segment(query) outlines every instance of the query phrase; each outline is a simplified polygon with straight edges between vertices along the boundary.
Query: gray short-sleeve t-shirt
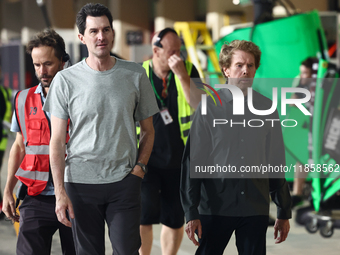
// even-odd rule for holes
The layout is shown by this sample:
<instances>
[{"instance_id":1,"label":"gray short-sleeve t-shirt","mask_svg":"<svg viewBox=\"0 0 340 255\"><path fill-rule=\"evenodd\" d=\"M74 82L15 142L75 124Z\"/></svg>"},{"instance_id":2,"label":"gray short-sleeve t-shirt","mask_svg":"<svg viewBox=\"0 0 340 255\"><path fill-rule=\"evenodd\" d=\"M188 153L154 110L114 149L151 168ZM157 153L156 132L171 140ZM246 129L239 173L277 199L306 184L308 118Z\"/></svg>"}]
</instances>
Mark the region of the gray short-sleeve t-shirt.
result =
<instances>
[{"instance_id":1,"label":"gray short-sleeve t-shirt","mask_svg":"<svg viewBox=\"0 0 340 255\"><path fill-rule=\"evenodd\" d=\"M84 60L73 66L57 73L52 82L43 109L57 117L66 120L70 117L70 126L69 130L70 138L67 147L67 153L65 173L65 182L96 184L112 183L121 180L131 171L135 164L138 156L135 122L146 119L159 111L151 85L143 67L135 63L117 59L116 63L112 69L102 72L91 69Z\"/></svg>"}]
</instances>

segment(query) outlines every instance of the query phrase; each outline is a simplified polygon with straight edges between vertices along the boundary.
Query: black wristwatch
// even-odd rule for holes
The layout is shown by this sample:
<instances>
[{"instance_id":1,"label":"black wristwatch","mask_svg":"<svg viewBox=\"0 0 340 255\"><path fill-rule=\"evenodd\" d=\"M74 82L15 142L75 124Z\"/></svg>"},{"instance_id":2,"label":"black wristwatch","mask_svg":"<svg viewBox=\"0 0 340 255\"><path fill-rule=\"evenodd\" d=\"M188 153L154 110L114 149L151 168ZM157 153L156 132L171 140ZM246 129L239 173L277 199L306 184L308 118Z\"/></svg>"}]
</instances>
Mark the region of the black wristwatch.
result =
<instances>
[{"instance_id":1,"label":"black wristwatch","mask_svg":"<svg viewBox=\"0 0 340 255\"><path fill-rule=\"evenodd\" d=\"M137 162L136 165L139 165L145 174L148 172L148 167L144 164L140 162Z\"/></svg>"}]
</instances>

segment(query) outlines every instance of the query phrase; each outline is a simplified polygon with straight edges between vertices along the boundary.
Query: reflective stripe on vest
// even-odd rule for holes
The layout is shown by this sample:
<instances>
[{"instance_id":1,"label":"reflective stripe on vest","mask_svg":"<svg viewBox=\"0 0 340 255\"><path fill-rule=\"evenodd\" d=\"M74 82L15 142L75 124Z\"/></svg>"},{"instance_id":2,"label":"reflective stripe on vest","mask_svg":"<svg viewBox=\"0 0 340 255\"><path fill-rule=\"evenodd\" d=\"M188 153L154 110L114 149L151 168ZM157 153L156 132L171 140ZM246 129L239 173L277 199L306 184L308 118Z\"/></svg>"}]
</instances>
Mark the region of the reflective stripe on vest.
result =
<instances>
[{"instance_id":1,"label":"reflective stripe on vest","mask_svg":"<svg viewBox=\"0 0 340 255\"><path fill-rule=\"evenodd\" d=\"M40 194L45 188L50 176L49 157L49 152L50 130L49 123L44 111L42 109L43 106L40 93L36 94L34 93L37 87L38 86L19 92L15 99L15 109L18 122L22 134L25 147L25 156L15 176L28 187L27 194L32 196Z\"/></svg>"},{"instance_id":2,"label":"reflective stripe on vest","mask_svg":"<svg viewBox=\"0 0 340 255\"><path fill-rule=\"evenodd\" d=\"M16 173L16 175L21 177L33 180L45 181L48 180L49 176L49 172L30 171L26 171L21 168L19 168Z\"/></svg>"},{"instance_id":3,"label":"reflective stripe on vest","mask_svg":"<svg viewBox=\"0 0 340 255\"><path fill-rule=\"evenodd\" d=\"M18 92L18 94L16 97L15 106L16 114L19 126L21 130L24 141L25 146L27 142L26 137L27 139L26 127L25 112L24 112L27 95L29 90L28 89L20 92ZM21 109L21 111L17 110L20 109Z\"/></svg>"},{"instance_id":4,"label":"reflective stripe on vest","mask_svg":"<svg viewBox=\"0 0 340 255\"><path fill-rule=\"evenodd\" d=\"M25 152L26 154L37 155L49 155L49 146L47 145L41 145L39 146L28 146L25 148Z\"/></svg>"},{"instance_id":5,"label":"reflective stripe on vest","mask_svg":"<svg viewBox=\"0 0 340 255\"><path fill-rule=\"evenodd\" d=\"M191 115L194 111L187 102L185 98L184 92L180 81L176 74L175 77L175 81L178 97L177 95L178 113L178 119L180 130L181 138L183 141L185 146L186 143L190 128L191 124ZM190 77L191 73L193 64L187 61L185 61L185 63L186 69ZM146 60L148 61L143 62L143 66L146 71L147 76L149 77L149 64L151 60ZM140 131L141 130L137 129L137 135L139 136Z\"/></svg>"}]
</instances>

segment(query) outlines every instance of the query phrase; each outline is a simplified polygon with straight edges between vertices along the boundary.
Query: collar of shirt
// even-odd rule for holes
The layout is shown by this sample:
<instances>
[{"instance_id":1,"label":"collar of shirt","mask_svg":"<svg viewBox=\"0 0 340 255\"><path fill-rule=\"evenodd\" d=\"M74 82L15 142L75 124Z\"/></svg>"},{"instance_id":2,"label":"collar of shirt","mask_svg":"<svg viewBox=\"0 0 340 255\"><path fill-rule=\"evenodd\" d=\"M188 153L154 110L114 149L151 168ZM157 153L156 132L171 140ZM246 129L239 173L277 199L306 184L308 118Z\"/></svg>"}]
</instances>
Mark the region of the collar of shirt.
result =
<instances>
[{"instance_id":1,"label":"collar of shirt","mask_svg":"<svg viewBox=\"0 0 340 255\"><path fill-rule=\"evenodd\" d=\"M219 92L224 95L224 98L227 103L232 103L233 101L233 96L229 89L225 88L221 89L220 88ZM257 93L254 89L253 91L253 102L259 103L262 101L259 101L259 97L257 95L258 91ZM248 100L248 95L244 97L244 102L247 102Z\"/></svg>"},{"instance_id":2,"label":"collar of shirt","mask_svg":"<svg viewBox=\"0 0 340 255\"><path fill-rule=\"evenodd\" d=\"M36 89L34 93L36 94L40 94L42 100L42 104L44 104L46 100L46 99L43 92L43 88L41 84L40 82ZM49 112L45 112L47 116L48 120L52 119L51 118L51 114Z\"/></svg>"},{"instance_id":3,"label":"collar of shirt","mask_svg":"<svg viewBox=\"0 0 340 255\"><path fill-rule=\"evenodd\" d=\"M36 89L34 93L37 94L41 93L40 94L43 101L44 103L46 99L43 92L43 88L40 82Z\"/></svg>"}]
</instances>

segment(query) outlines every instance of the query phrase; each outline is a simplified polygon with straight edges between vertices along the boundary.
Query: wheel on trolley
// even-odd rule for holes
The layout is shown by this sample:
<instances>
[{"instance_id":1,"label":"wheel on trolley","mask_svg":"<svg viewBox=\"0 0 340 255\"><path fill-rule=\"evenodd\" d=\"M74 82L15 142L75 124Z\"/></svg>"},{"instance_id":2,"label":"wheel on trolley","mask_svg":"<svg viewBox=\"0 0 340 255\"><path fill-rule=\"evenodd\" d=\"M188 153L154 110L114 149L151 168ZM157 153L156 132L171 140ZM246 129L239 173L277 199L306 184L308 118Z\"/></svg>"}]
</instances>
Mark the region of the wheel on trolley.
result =
<instances>
[{"instance_id":1,"label":"wheel on trolley","mask_svg":"<svg viewBox=\"0 0 340 255\"><path fill-rule=\"evenodd\" d=\"M318 219L314 218L312 218L306 223L305 227L306 229L309 233L316 233L318 231L319 227Z\"/></svg>"},{"instance_id":2,"label":"wheel on trolley","mask_svg":"<svg viewBox=\"0 0 340 255\"><path fill-rule=\"evenodd\" d=\"M329 238L333 235L334 231L333 221L332 223L332 221L328 221L324 227L323 225L320 229L320 235L324 237L325 238Z\"/></svg>"}]
</instances>

